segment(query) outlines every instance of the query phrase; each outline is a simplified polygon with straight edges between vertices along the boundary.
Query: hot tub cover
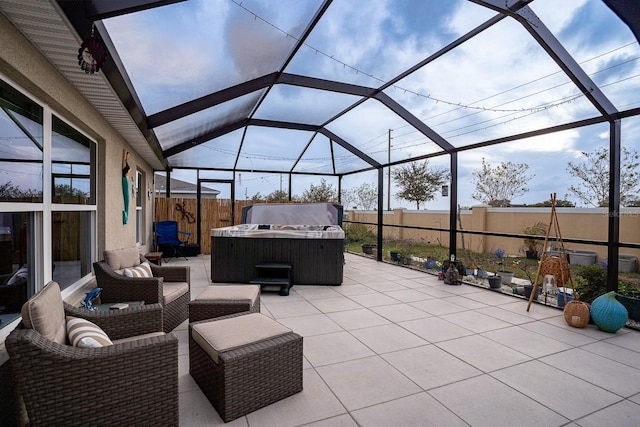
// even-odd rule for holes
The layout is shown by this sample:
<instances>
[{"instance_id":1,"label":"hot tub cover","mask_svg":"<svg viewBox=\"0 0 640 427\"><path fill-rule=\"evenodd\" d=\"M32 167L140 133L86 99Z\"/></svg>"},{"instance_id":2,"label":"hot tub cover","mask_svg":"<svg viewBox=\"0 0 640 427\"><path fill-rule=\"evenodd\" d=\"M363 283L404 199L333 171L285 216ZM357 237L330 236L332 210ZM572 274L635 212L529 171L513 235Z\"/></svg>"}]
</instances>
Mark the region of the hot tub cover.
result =
<instances>
[{"instance_id":1,"label":"hot tub cover","mask_svg":"<svg viewBox=\"0 0 640 427\"><path fill-rule=\"evenodd\" d=\"M211 229L211 237L232 237L255 238L283 238L306 239L344 239L345 234L342 228L336 225L301 225L279 224L240 224L221 228Z\"/></svg>"}]
</instances>

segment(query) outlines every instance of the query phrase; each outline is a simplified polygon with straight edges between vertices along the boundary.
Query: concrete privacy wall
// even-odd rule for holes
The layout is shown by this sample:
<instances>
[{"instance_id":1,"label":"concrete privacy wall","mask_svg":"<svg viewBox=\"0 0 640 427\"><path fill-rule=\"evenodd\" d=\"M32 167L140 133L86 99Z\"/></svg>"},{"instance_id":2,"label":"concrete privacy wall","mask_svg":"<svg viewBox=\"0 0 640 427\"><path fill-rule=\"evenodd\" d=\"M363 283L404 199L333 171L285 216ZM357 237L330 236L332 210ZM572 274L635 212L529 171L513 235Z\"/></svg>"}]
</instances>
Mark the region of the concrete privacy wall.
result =
<instances>
[{"instance_id":1,"label":"concrete privacy wall","mask_svg":"<svg viewBox=\"0 0 640 427\"><path fill-rule=\"evenodd\" d=\"M516 234L524 234L524 228L532 226L538 222L549 224L551 212L551 208L493 208L486 206L475 206L468 210L461 210L457 224L458 231L480 231ZM558 225L562 239L581 239L607 241L608 213L607 208L556 208ZM449 211L418 211L402 209L383 212L383 224L438 228L449 229ZM491 252L498 248L504 249L507 255L524 255L523 238L498 237L464 234L465 249L477 252ZM406 229L391 227L384 227L383 239L405 239L422 241L437 245L449 246L449 235L447 231ZM626 243L640 243L640 208L623 208L620 213L620 241ZM585 245L565 242L564 247L571 250L591 250L597 252L599 260L607 258L607 246ZM377 211L347 211L348 220L377 223ZM635 255L640 259L640 250L621 248L619 253ZM457 239L459 251L462 247L462 237L459 232ZM376 226L369 226L374 232ZM555 238L548 241L553 244ZM551 235L556 236L552 229Z\"/></svg>"}]
</instances>

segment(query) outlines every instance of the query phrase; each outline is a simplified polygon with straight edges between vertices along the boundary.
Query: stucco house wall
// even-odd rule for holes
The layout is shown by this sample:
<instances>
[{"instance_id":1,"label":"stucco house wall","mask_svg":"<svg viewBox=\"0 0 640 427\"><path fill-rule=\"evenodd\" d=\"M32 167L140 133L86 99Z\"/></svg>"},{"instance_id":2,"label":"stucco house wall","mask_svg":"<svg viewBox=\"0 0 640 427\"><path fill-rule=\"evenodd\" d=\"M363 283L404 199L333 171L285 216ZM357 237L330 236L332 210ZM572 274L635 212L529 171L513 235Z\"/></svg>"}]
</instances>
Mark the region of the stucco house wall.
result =
<instances>
[{"instance_id":1,"label":"stucco house wall","mask_svg":"<svg viewBox=\"0 0 640 427\"><path fill-rule=\"evenodd\" d=\"M97 252L100 256L105 248L110 249L131 246L136 244L135 197L130 197L129 216L128 224L122 224L122 211L123 199L121 183L121 174L122 150L125 149L131 153L129 162L133 176L136 169L143 171L150 187L152 183L153 172L151 168L93 107L39 52L4 16L0 14L0 72L19 85L39 101L47 104L53 111L97 141L98 172L97 227ZM147 206L145 220L145 244L151 245L152 207L152 200L143 197ZM91 76L96 79L103 79L102 74L98 73Z\"/></svg>"}]
</instances>

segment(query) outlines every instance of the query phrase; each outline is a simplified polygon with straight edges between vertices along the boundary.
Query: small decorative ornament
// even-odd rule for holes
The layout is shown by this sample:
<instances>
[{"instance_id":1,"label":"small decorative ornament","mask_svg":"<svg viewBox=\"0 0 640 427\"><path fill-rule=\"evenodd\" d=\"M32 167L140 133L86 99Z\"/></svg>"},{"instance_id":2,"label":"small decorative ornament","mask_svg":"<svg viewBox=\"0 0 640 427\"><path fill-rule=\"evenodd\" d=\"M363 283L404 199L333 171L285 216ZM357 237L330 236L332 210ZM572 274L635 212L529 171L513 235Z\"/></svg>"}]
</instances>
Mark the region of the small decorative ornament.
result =
<instances>
[{"instance_id":1,"label":"small decorative ornament","mask_svg":"<svg viewBox=\"0 0 640 427\"><path fill-rule=\"evenodd\" d=\"M107 49L103 42L98 38L94 36L94 28L92 25L91 37L82 43L78 51L78 61L80 68L88 74L92 74L99 71L105 63L107 56Z\"/></svg>"},{"instance_id":2,"label":"small decorative ornament","mask_svg":"<svg viewBox=\"0 0 640 427\"><path fill-rule=\"evenodd\" d=\"M93 301L97 298L98 298L102 290L102 288L95 288L88 292L87 292L82 304L83 307L89 310L96 310L96 306L93 306Z\"/></svg>"},{"instance_id":3,"label":"small decorative ornament","mask_svg":"<svg viewBox=\"0 0 640 427\"><path fill-rule=\"evenodd\" d=\"M625 326L628 320L628 313L626 308L620 302L616 300L616 291L611 291L596 298L591 305L591 317L598 328L606 332L614 333L624 326Z\"/></svg>"},{"instance_id":4,"label":"small decorative ornament","mask_svg":"<svg viewBox=\"0 0 640 427\"><path fill-rule=\"evenodd\" d=\"M573 300L566 304L563 311L565 320L569 326L580 328L584 328L588 324L590 317L590 309L589 304L585 303L585 302Z\"/></svg>"}]
</instances>

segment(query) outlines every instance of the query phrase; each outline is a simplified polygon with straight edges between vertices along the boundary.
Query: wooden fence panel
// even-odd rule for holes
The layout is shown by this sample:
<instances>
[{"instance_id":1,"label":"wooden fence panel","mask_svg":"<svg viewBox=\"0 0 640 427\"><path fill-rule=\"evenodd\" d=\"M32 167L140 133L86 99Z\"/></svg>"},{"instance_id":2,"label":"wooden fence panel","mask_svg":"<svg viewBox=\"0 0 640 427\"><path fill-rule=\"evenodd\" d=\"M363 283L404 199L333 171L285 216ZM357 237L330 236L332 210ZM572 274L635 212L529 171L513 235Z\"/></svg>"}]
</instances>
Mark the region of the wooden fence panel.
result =
<instances>
[{"instance_id":1,"label":"wooden fence panel","mask_svg":"<svg viewBox=\"0 0 640 427\"><path fill-rule=\"evenodd\" d=\"M155 203L155 222L166 220L174 220L178 222L178 229L181 231L192 232L189 243L197 243L197 227L196 223L197 213L197 200L186 198L156 198ZM201 233L200 252L203 254L211 254L211 244L210 239L211 233L211 229L226 227L232 225L231 216L231 210L232 203L230 199L201 199ZM237 200L235 207L235 224L241 223L242 207L254 204L255 202L248 200Z\"/></svg>"}]
</instances>

